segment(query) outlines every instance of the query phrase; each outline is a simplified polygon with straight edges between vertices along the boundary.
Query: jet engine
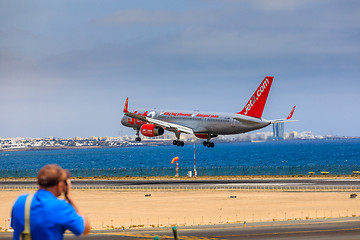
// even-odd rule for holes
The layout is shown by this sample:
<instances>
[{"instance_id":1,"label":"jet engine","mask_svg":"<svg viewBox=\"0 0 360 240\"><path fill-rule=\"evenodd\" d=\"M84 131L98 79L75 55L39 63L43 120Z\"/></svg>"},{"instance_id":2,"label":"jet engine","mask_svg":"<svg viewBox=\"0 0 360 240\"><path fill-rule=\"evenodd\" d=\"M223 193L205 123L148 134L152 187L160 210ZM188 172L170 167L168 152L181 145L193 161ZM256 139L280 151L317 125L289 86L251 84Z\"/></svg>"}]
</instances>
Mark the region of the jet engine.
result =
<instances>
[{"instance_id":1,"label":"jet engine","mask_svg":"<svg viewBox=\"0 0 360 240\"><path fill-rule=\"evenodd\" d=\"M143 124L140 129L142 134L143 135L148 137L152 137L159 136L164 134L164 129L162 127L158 127L154 124Z\"/></svg>"}]
</instances>

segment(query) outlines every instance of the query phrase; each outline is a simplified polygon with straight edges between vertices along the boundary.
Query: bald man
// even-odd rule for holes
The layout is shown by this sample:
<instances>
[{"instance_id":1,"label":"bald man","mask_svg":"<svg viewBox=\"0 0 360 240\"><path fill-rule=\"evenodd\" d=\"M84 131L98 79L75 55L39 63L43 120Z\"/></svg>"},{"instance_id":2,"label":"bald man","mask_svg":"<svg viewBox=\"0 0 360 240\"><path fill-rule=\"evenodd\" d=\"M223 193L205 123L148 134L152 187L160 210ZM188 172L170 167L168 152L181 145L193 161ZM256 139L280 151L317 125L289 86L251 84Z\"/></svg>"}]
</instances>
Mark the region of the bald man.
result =
<instances>
[{"instance_id":1,"label":"bald man","mask_svg":"<svg viewBox=\"0 0 360 240\"><path fill-rule=\"evenodd\" d=\"M87 235L90 231L90 224L86 216L82 213L81 213L74 200L71 193L71 188L70 175L68 171L55 164L51 164L43 167L38 174L38 180L39 190L34 194L30 204L30 232L32 240L57 239L63 239L63 235L66 230L69 230L76 235ZM21 195L16 201L13 207L12 212L11 225L14 230L13 239L16 240L20 239L21 234L24 230L25 203L29 195ZM58 199L63 193L66 200Z\"/></svg>"}]
</instances>

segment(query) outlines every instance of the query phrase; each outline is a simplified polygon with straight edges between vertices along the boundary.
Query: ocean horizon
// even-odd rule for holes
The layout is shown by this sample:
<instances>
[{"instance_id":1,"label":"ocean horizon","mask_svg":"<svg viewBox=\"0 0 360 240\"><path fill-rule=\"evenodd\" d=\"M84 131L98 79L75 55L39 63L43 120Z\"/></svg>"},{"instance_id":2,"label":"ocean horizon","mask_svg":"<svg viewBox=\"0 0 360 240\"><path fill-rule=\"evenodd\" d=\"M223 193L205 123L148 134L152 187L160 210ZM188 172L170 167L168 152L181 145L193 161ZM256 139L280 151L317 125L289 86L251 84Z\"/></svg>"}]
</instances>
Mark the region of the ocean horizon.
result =
<instances>
[{"instance_id":1,"label":"ocean horizon","mask_svg":"<svg viewBox=\"0 0 360 240\"><path fill-rule=\"evenodd\" d=\"M197 167L258 166L302 166L325 165L358 165L360 162L360 139L337 139L333 140L303 140L256 142L216 143L215 148L208 148L198 144L195 145L195 161ZM188 143L184 147L168 146L142 146L111 148L87 149L51 150L21 151L17 152L0 152L0 170L15 169L38 169L47 164L54 163L58 164L64 168L75 169L129 168L145 168L172 167L171 160L178 155L179 159L179 166L186 167L192 167L194 164L194 145Z\"/></svg>"}]
</instances>

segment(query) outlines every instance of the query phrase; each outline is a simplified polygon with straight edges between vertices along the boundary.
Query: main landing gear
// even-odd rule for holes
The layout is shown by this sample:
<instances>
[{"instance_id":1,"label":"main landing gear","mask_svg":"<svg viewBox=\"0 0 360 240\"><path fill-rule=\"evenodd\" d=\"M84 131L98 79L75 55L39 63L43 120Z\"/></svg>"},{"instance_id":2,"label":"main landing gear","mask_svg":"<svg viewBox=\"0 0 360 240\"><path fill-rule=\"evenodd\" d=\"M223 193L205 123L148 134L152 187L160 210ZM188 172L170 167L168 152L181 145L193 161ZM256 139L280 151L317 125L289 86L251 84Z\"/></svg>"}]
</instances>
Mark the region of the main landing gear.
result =
<instances>
[{"instance_id":1,"label":"main landing gear","mask_svg":"<svg viewBox=\"0 0 360 240\"><path fill-rule=\"evenodd\" d=\"M175 145L183 147L184 146L184 142L179 140L173 140L173 145Z\"/></svg>"},{"instance_id":2,"label":"main landing gear","mask_svg":"<svg viewBox=\"0 0 360 240\"><path fill-rule=\"evenodd\" d=\"M207 147L205 146L209 147L214 148L215 144L212 142L208 141L204 141L203 144L203 146Z\"/></svg>"},{"instance_id":3,"label":"main landing gear","mask_svg":"<svg viewBox=\"0 0 360 240\"><path fill-rule=\"evenodd\" d=\"M207 137L207 141L205 141L203 142L203 146L210 148L210 147L213 148L214 148L215 144L214 143L210 141L210 139L218 136L219 135L212 134L208 134Z\"/></svg>"}]
</instances>

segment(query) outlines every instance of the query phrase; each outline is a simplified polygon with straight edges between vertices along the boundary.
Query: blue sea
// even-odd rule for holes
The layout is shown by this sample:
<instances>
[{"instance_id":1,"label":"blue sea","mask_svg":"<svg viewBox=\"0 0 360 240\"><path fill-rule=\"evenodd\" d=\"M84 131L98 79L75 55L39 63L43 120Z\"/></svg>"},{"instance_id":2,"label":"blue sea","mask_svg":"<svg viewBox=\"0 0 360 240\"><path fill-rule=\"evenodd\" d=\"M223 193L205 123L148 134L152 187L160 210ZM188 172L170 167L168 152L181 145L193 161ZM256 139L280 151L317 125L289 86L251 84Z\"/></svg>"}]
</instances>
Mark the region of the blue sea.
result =
<instances>
[{"instance_id":1,"label":"blue sea","mask_svg":"<svg viewBox=\"0 0 360 240\"><path fill-rule=\"evenodd\" d=\"M264 142L254 143L247 142L231 143L216 143L215 148L208 148L198 144L195 145L195 152L196 166L201 167L242 166L302 166L325 165L360 165L360 139L343 139L341 140L305 140ZM54 163L58 164L64 168L76 169L103 168L142 168L171 167L171 160L178 155L179 159L179 165L183 167L191 167L194 163L194 144L187 143L184 147L168 146L150 146L94 149L60 150L23 151L17 152L0 152L0 170L11 169L38 169L49 163Z\"/></svg>"}]
</instances>

